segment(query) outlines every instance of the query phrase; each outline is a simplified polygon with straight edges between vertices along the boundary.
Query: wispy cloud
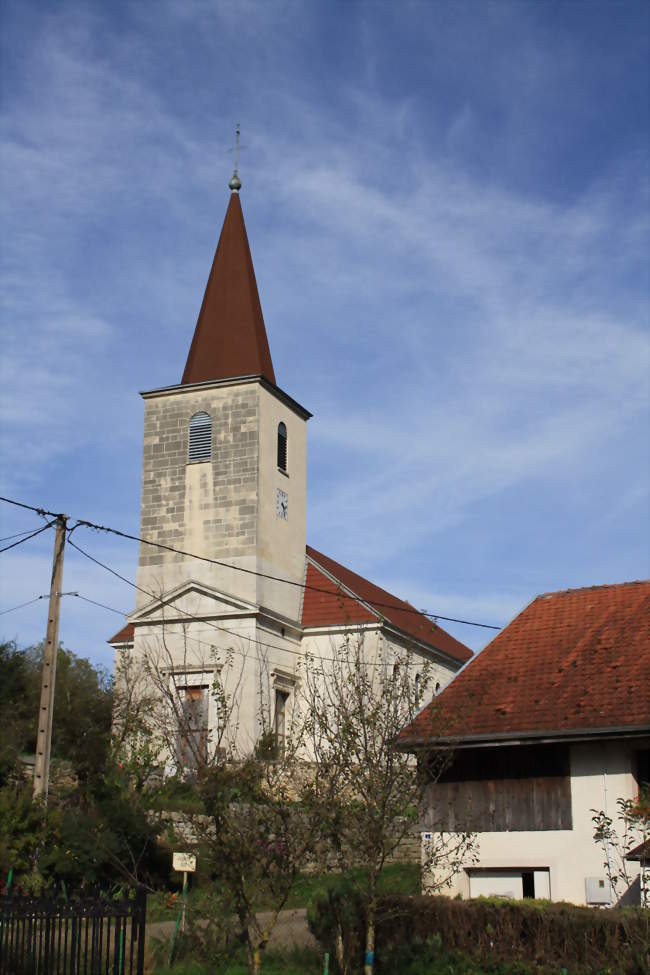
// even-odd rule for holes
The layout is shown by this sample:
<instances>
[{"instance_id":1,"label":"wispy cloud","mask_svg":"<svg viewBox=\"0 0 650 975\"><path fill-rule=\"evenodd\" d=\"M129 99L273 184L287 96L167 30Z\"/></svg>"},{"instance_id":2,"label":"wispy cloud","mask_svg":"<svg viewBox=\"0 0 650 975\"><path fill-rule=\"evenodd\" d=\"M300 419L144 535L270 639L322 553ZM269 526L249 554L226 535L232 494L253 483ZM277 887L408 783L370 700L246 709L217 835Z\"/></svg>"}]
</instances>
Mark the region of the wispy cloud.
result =
<instances>
[{"instance_id":1,"label":"wispy cloud","mask_svg":"<svg viewBox=\"0 0 650 975\"><path fill-rule=\"evenodd\" d=\"M70 3L56 7L8 3L4 31L2 154L4 174L2 425L3 490L133 528L137 526L142 412L136 390L179 379L223 214L234 122L243 122L242 196L277 374L282 386L316 413L310 424L309 532L313 543L386 583L473 615L504 612L535 590L587 571L643 574L644 556L627 527L645 516L648 456L641 446L648 399L648 179L641 112L643 32L634 28L635 4L626 21L600 7L578 25L570 4L550 18L543 5L441 3L433 6L374 2L349 5L344 19L319 4L164 0L153 19L147 9ZM30 581L43 568L18 559L15 580ZM513 542L507 554L498 550L506 511ZM557 555L539 555L549 534L557 537Z\"/></svg>"}]
</instances>

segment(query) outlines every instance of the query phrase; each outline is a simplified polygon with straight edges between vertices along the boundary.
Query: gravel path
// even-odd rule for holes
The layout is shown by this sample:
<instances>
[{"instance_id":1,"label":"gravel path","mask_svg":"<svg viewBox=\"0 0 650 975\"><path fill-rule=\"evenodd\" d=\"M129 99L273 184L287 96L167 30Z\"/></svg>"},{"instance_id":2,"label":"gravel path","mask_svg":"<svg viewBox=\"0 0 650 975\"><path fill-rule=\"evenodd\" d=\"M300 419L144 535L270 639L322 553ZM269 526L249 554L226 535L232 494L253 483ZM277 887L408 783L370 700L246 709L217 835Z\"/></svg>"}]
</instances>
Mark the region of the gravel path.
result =
<instances>
[{"instance_id":1,"label":"gravel path","mask_svg":"<svg viewBox=\"0 0 650 975\"><path fill-rule=\"evenodd\" d=\"M309 931L306 919L306 911L303 907L289 910L282 911L274 928L268 946L276 948L286 948L294 946L303 947L317 947L317 942ZM148 923L146 928L147 938L171 939L175 926L174 921ZM272 915L268 912L260 912L258 916L262 923Z\"/></svg>"}]
</instances>

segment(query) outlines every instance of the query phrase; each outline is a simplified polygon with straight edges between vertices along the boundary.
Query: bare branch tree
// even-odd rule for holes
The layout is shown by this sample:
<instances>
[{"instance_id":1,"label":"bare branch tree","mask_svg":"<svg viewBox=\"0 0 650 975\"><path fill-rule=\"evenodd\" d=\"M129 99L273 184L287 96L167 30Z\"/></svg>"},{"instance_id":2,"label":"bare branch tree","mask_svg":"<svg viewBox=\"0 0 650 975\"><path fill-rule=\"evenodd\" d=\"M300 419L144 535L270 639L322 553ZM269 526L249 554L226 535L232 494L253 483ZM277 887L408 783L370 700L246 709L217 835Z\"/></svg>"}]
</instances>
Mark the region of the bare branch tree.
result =
<instances>
[{"instance_id":1,"label":"bare branch tree","mask_svg":"<svg viewBox=\"0 0 650 975\"><path fill-rule=\"evenodd\" d=\"M331 646L331 663L308 655L303 684L303 700L309 753L314 765L310 802L320 810L321 827L338 868L363 867L362 894L366 907L365 972L370 975L374 969L375 929L379 895L378 882L384 867L417 822L420 791L417 766L413 758L393 747L396 737L429 697L433 676L432 665L407 646L379 644L377 650L368 650L363 630L350 632L342 642ZM467 854L469 838L453 841L449 838L432 843L425 853L428 867L433 860L446 864L446 878L441 884L449 883ZM449 759L441 756L427 767L427 775L437 777ZM344 971L347 960L341 957L338 962Z\"/></svg>"}]
</instances>

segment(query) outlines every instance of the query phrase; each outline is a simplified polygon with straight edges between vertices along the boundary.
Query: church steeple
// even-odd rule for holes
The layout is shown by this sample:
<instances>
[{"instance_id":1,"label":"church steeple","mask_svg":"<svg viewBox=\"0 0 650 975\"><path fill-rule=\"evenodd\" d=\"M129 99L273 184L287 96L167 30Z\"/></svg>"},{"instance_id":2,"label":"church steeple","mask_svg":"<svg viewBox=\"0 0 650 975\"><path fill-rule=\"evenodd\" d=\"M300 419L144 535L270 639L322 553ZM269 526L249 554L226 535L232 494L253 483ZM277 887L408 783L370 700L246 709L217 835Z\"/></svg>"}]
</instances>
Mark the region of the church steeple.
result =
<instances>
[{"instance_id":1,"label":"church steeple","mask_svg":"<svg viewBox=\"0 0 650 975\"><path fill-rule=\"evenodd\" d=\"M260 375L275 385L275 378L238 190L241 185L236 173L230 183L232 192L208 281L181 383L188 384L254 375Z\"/></svg>"}]
</instances>

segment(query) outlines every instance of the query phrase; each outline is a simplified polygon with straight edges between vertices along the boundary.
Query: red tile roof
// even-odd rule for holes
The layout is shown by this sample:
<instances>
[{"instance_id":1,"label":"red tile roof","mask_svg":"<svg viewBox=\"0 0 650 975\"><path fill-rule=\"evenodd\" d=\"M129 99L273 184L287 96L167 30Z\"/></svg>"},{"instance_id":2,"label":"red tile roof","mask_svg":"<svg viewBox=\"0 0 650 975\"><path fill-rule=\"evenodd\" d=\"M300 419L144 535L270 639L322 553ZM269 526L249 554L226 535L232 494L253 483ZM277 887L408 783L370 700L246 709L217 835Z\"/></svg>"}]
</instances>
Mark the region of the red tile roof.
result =
<instances>
[{"instance_id":1,"label":"red tile roof","mask_svg":"<svg viewBox=\"0 0 650 975\"><path fill-rule=\"evenodd\" d=\"M437 699L425 709L400 734L400 744L418 745L446 738L457 740L557 733L622 728L650 728L650 580L558 592L539 596L457 675Z\"/></svg>"},{"instance_id":2,"label":"red tile roof","mask_svg":"<svg viewBox=\"0 0 650 975\"><path fill-rule=\"evenodd\" d=\"M302 624L305 628L349 625L376 621L383 618L407 636L411 637L461 663L471 659L471 650L409 604L377 586L307 545L307 568L302 615ZM134 627L130 622L109 640L110 645L133 641Z\"/></svg>"},{"instance_id":3,"label":"red tile roof","mask_svg":"<svg viewBox=\"0 0 650 975\"><path fill-rule=\"evenodd\" d=\"M303 605L302 622L305 627L336 625L367 622L383 616L394 626L407 635L444 653L458 661L465 662L471 658L472 651L409 604L377 586L307 545L308 566ZM330 576L348 591L343 593Z\"/></svg>"},{"instance_id":4,"label":"red tile roof","mask_svg":"<svg viewBox=\"0 0 650 975\"><path fill-rule=\"evenodd\" d=\"M127 623L124 627L119 630L116 634L107 641L111 645L128 642L132 642L134 638L134 625L131 623Z\"/></svg>"},{"instance_id":5,"label":"red tile roof","mask_svg":"<svg viewBox=\"0 0 650 975\"><path fill-rule=\"evenodd\" d=\"M198 318L181 383L187 384L252 375L261 375L275 385L275 378L239 195L234 191L231 196Z\"/></svg>"}]
</instances>

